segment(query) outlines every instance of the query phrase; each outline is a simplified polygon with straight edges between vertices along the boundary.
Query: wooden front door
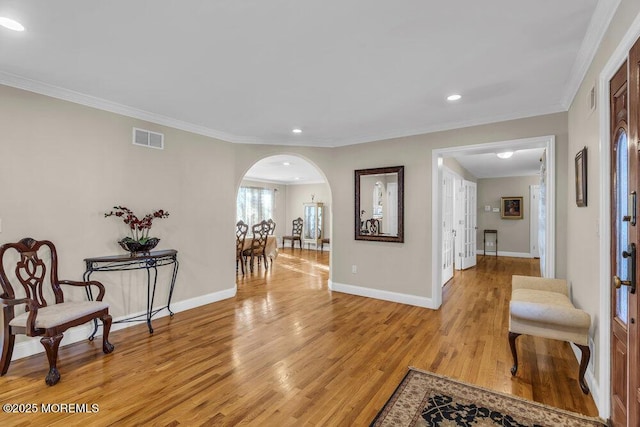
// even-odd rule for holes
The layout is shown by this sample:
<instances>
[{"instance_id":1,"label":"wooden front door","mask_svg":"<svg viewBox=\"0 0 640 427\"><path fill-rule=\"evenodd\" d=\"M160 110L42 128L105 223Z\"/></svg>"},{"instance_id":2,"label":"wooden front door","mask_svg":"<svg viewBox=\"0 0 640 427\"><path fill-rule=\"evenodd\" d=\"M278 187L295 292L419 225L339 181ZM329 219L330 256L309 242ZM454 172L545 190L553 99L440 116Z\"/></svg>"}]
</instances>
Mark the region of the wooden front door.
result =
<instances>
[{"instance_id":1,"label":"wooden front door","mask_svg":"<svg viewBox=\"0 0 640 427\"><path fill-rule=\"evenodd\" d=\"M640 93L638 84L640 55L640 43L636 43L629 55L629 61L624 63L610 82L611 150L612 195L611 212L612 223L611 260L611 270L614 274L611 291L611 417L614 426L637 426L640 421L639 412L638 344L638 325L639 317L637 295L635 288L639 271L636 252L640 247L637 220L638 165L639 161L638 142Z\"/></svg>"}]
</instances>

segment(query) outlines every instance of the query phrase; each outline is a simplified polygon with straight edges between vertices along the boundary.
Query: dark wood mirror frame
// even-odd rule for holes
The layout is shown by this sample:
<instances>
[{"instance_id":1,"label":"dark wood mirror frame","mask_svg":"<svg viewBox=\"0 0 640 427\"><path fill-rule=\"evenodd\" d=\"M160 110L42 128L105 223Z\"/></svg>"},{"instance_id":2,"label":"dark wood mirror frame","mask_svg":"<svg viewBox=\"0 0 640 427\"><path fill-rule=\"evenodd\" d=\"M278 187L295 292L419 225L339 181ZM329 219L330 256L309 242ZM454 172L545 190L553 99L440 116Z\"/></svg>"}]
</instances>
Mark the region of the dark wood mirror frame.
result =
<instances>
[{"instance_id":1,"label":"dark wood mirror frame","mask_svg":"<svg viewBox=\"0 0 640 427\"><path fill-rule=\"evenodd\" d=\"M362 240L404 243L404 166L394 166L392 167L387 167L367 169L355 170L355 240ZM363 232L363 219L361 215L362 210L361 201L361 177L369 175L386 175L389 174L397 174L397 234L389 235L391 234L377 233L371 234Z\"/></svg>"}]
</instances>

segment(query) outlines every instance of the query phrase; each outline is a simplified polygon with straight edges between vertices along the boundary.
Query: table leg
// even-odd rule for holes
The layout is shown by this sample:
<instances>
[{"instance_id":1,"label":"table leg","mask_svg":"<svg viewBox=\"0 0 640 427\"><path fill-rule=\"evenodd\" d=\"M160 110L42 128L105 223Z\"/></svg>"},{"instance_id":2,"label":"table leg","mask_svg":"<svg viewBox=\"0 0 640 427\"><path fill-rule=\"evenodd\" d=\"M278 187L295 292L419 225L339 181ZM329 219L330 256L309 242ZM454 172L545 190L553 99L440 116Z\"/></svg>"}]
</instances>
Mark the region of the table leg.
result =
<instances>
[{"instance_id":1,"label":"table leg","mask_svg":"<svg viewBox=\"0 0 640 427\"><path fill-rule=\"evenodd\" d=\"M176 258L174 261L174 265L172 277L170 286L168 299L167 304L167 308L170 313L170 317L174 315L174 312L171 311L170 306L173 292L175 283L177 276L179 265L179 263Z\"/></svg>"},{"instance_id":2,"label":"table leg","mask_svg":"<svg viewBox=\"0 0 640 427\"><path fill-rule=\"evenodd\" d=\"M94 328L93 331L89 337L89 341L93 341L97 332L98 328L98 324L97 319L94 318L93 321ZM93 301L93 297L91 287L86 285L85 290L86 294L89 301ZM92 271L88 269L83 275L83 280L86 282L90 281L90 278Z\"/></svg>"}]
</instances>

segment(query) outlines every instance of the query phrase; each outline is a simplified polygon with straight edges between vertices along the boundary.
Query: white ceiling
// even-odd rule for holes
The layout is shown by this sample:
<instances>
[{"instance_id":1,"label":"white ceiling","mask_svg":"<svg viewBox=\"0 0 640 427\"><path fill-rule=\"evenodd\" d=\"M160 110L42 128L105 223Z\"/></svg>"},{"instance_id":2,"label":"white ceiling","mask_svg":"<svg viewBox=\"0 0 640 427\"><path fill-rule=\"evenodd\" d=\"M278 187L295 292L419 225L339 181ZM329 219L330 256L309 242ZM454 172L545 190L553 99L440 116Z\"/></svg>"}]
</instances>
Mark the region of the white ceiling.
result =
<instances>
[{"instance_id":1,"label":"white ceiling","mask_svg":"<svg viewBox=\"0 0 640 427\"><path fill-rule=\"evenodd\" d=\"M265 158L254 164L246 173L244 178L250 180L262 181L285 184L311 184L324 183L325 179L317 169L311 164L300 157L287 155L278 155Z\"/></svg>"},{"instance_id":2,"label":"white ceiling","mask_svg":"<svg viewBox=\"0 0 640 427\"><path fill-rule=\"evenodd\" d=\"M464 168L470 172L477 178L513 177L518 176L528 176L539 175L544 148L527 148L514 151L512 157L505 159L499 159L496 154L498 152L508 151L503 149L481 154L464 154L455 156L455 158Z\"/></svg>"},{"instance_id":3,"label":"white ceiling","mask_svg":"<svg viewBox=\"0 0 640 427\"><path fill-rule=\"evenodd\" d=\"M371 0L269 0L169 1L1 0L0 15L18 19L27 29L20 34L0 27L0 83L23 88L233 142L268 143L291 145L337 146L567 110L619 0L546 0L526 1L500 0L479 1ZM454 104L444 97L456 91L464 97ZM290 132L295 126L304 130L299 136Z\"/></svg>"}]
</instances>

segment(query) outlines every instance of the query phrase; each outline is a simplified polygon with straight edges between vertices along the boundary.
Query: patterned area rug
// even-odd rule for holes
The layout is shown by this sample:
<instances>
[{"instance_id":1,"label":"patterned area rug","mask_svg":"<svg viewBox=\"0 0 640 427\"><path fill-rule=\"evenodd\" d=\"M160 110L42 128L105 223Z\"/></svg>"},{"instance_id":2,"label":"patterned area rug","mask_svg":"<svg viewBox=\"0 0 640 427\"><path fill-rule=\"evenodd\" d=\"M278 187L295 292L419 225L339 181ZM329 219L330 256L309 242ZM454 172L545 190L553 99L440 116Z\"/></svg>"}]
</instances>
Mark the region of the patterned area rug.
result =
<instances>
[{"instance_id":1,"label":"patterned area rug","mask_svg":"<svg viewBox=\"0 0 640 427\"><path fill-rule=\"evenodd\" d=\"M548 426L574 427L606 426L603 420L584 416L508 395L470 385L431 373L409 368L409 371L394 393L373 421L370 426L426 426L451 427L455 426L492 427L498 426L519 427Z\"/></svg>"}]
</instances>

